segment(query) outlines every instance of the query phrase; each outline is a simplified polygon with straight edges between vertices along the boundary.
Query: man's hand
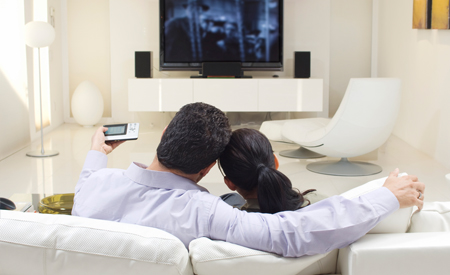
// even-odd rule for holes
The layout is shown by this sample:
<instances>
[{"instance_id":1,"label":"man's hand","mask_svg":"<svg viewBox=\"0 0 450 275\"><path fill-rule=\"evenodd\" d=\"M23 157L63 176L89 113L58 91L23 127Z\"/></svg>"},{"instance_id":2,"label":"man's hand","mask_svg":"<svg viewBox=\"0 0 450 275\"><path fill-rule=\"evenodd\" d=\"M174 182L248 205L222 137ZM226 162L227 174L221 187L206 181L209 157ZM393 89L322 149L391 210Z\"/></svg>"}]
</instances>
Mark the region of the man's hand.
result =
<instances>
[{"instance_id":1,"label":"man's hand","mask_svg":"<svg viewBox=\"0 0 450 275\"><path fill-rule=\"evenodd\" d=\"M107 154L111 153L114 149L125 141L107 141L106 143L104 133L109 129L105 127L99 127L93 136L91 140L92 144L91 146L91 150L95 150L103 153L107 155Z\"/></svg>"},{"instance_id":2,"label":"man's hand","mask_svg":"<svg viewBox=\"0 0 450 275\"><path fill-rule=\"evenodd\" d=\"M425 189L425 184L418 181L418 177L411 175L403 176L399 178L398 175L399 171L398 168L391 172L383 186L387 188L395 195L399 202L400 208L404 208L409 207L416 205L420 210L423 206L424 193Z\"/></svg>"}]
</instances>

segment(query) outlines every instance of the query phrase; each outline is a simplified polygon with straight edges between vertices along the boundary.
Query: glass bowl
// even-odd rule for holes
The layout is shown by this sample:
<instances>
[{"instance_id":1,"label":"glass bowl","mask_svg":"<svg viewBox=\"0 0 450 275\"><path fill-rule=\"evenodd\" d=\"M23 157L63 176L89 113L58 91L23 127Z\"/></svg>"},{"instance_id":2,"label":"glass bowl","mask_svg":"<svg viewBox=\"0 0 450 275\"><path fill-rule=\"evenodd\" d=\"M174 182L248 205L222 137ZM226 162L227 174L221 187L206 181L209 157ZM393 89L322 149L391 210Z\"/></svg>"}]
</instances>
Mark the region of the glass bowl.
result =
<instances>
[{"instance_id":1,"label":"glass bowl","mask_svg":"<svg viewBox=\"0 0 450 275\"><path fill-rule=\"evenodd\" d=\"M60 214L71 215L71 213L74 201L74 193L69 193L67 194L59 194L46 197L41 200L39 204L39 212L41 213L54 214Z\"/></svg>"}]
</instances>

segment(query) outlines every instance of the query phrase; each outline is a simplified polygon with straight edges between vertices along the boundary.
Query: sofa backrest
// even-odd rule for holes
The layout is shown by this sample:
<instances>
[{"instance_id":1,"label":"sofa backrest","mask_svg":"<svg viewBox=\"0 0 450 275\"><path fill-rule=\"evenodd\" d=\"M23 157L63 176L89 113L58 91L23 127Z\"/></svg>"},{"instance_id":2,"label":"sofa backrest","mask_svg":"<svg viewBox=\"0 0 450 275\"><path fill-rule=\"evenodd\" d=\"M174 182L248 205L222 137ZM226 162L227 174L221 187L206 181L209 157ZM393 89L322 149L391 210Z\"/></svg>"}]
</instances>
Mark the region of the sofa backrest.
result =
<instances>
[{"instance_id":1,"label":"sofa backrest","mask_svg":"<svg viewBox=\"0 0 450 275\"><path fill-rule=\"evenodd\" d=\"M399 209L377 224L373 229L368 232L370 234L403 233L406 232L410 223L411 215L413 211L413 207ZM354 188L340 195L348 199L352 199L360 196L382 187L387 178L387 177L376 179ZM406 173L402 173L398 175L400 177L406 175Z\"/></svg>"},{"instance_id":2,"label":"sofa backrest","mask_svg":"<svg viewBox=\"0 0 450 275\"><path fill-rule=\"evenodd\" d=\"M70 216L60 215L25 213L14 211L0 211L0 274L87 274L165 274L184 275L193 274L187 249L181 241L174 236L161 230L136 225Z\"/></svg>"}]
</instances>

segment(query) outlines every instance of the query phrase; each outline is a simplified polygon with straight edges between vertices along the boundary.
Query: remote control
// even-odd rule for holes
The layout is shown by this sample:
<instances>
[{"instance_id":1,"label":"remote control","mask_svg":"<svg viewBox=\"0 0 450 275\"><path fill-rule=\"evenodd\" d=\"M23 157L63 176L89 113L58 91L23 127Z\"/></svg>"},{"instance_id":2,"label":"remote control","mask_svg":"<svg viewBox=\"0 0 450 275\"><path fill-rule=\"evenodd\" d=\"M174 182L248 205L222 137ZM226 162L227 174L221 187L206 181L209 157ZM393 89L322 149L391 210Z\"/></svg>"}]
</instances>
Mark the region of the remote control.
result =
<instances>
[{"instance_id":1,"label":"remote control","mask_svg":"<svg viewBox=\"0 0 450 275\"><path fill-rule=\"evenodd\" d=\"M105 125L103 126L108 128L108 130L104 133L105 135L105 140L108 141L130 140L136 140L138 139L139 127L139 123L128 123L126 124L121 124Z\"/></svg>"}]
</instances>

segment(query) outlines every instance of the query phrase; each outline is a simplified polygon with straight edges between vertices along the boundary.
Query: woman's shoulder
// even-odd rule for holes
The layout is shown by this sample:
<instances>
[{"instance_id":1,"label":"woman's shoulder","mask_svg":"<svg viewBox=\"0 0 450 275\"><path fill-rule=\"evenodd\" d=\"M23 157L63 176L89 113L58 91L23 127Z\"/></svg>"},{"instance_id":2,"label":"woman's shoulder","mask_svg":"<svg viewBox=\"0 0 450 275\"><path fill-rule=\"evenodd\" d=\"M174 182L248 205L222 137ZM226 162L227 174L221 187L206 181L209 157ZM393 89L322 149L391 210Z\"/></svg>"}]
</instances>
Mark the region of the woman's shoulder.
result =
<instances>
[{"instance_id":1,"label":"woman's shoulder","mask_svg":"<svg viewBox=\"0 0 450 275\"><path fill-rule=\"evenodd\" d=\"M304 207L308 205L313 204L329 197L317 191L313 191L303 196L305 200L301 207Z\"/></svg>"}]
</instances>

